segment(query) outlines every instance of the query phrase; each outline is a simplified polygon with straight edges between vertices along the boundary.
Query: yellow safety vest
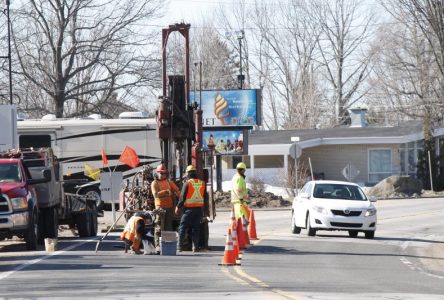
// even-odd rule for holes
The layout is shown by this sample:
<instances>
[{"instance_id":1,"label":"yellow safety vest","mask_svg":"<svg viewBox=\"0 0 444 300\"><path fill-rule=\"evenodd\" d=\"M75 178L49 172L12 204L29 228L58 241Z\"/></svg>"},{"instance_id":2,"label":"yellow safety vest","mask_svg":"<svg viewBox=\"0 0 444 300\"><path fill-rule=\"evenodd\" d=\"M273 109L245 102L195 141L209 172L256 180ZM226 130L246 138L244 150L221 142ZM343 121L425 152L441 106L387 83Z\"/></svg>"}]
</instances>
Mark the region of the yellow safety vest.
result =
<instances>
[{"instance_id":1,"label":"yellow safety vest","mask_svg":"<svg viewBox=\"0 0 444 300\"><path fill-rule=\"evenodd\" d=\"M241 200L245 200L247 197L248 193L245 180L244 177L237 173L233 176L232 180L231 201L231 203L240 203Z\"/></svg>"},{"instance_id":2,"label":"yellow safety vest","mask_svg":"<svg viewBox=\"0 0 444 300\"><path fill-rule=\"evenodd\" d=\"M137 233L137 222L140 220L144 220L142 217L132 216L126 225L123 232L122 232L120 237L122 241L123 240L125 239L133 242L132 246L134 250L138 250L140 247L141 242L142 238L140 234Z\"/></svg>"},{"instance_id":3,"label":"yellow safety vest","mask_svg":"<svg viewBox=\"0 0 444 300\"><path fill-rule=\"evenodd\" d=\"M185 207L203 207L204 205L204 200L205 190L206 186L204 181L197 179L191 179L187 181L188 187L186 197L184 204Z\"/></svg>"}]
</instances>

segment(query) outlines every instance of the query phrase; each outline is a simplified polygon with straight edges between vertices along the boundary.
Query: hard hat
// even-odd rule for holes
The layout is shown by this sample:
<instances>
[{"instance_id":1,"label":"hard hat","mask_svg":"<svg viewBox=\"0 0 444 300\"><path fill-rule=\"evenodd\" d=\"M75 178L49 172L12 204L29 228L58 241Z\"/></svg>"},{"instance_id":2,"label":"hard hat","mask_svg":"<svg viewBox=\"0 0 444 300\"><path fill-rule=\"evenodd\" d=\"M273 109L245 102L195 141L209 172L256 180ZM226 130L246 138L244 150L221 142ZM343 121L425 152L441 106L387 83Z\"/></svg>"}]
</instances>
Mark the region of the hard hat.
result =
<instances>
[{"instance_id":1,"label":"hard hat","mask_svg":"<svg viewBox=\"0 0 444 300\"><path fill-rule=\"evenodd\" d=\"M193 165L189 165L188 167L187 165L186 172L195 172L196 170L195 166Z\"/></svg>"},{"instance_id":2,"label":"hard hat","mask_svg":"<svg viewBox=\"0 0 444 300\"><path fill-rule=\"evenodd\" d=\"M157 173L166 174L168 173L168 171L165 165L163 164L159 164L161 165L157 166L156 171Z\"/></svg>"},{"instance_id":3,"label":"hard hat","mask_svg":"<svg viewBox=\"0 0 444 300\"><path fill-rule=\"evenodd\" d=\"M246 170L246 166L244 162L239 162L236 167L236 169L242 169Z\"/></svg>"}]
</instances>

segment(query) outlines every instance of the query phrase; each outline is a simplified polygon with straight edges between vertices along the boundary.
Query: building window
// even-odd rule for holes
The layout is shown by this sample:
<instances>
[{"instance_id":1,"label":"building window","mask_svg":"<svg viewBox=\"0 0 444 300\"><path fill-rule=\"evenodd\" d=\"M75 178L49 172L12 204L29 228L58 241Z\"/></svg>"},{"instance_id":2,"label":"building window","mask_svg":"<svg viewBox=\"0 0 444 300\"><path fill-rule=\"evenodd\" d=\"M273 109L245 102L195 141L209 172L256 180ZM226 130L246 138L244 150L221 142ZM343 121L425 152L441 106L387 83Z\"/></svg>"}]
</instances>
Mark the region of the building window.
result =
<instances>
[{"instance_id":1,"label":"building window","mask_svg":"<svg viewBox=\"0 0 444 300\"><path fill-rule=\"evenodd\" d=\"M422 155L423 149L423 141L419 141L417 142L411 142L404 144L400 145L400 151L401 175L416 176L417 165L419 156Z\"/></svg>"},{"instance_id":2,"label":"building window","mask_svg":"<svg viewBox=\"0 0 444 300\"><path fill-rule=\"evenodd\" d=\"M392 162L392 149L369 149L369 172L368 177L370 183L376 183L387 177L392 175L392 168L391 170Z\"/></svg>"}]
</instances>

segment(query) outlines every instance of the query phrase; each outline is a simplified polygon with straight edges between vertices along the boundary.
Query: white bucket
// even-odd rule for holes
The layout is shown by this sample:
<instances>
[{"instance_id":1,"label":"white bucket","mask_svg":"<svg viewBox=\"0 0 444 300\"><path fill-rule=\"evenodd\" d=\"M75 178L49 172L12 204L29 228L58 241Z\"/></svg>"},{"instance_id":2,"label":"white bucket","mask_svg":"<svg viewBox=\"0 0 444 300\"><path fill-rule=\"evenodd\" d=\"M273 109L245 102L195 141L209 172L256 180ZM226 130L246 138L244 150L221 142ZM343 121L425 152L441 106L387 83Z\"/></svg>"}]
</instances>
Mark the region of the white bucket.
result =
<instances>
[{"instance_id":1,"label":"white bucket","mask_svg":"<svg viewBox=\"0 0 444 300\"><path fill-rule=\"evenodd\" d=\"M47 238L44 239L45 246L45 250L48 252L52 252L57 251L58 241L57 239Z\"/></svg>"}]
</instances>

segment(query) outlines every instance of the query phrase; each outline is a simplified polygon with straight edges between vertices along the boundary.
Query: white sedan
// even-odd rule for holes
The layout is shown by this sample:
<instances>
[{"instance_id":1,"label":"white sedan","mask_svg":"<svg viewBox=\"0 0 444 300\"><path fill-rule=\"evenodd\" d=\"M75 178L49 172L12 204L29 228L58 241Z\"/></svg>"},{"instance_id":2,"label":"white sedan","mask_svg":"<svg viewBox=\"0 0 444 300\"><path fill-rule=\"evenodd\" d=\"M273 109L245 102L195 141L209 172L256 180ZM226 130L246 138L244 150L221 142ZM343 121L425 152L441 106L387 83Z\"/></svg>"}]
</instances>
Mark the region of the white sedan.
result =
<instances>
[{"instance_id":1,"label":"white sedan","mask_svg":"<svg viewBox=\"0 0 444 300\"><path fill-rule=\"evenodd\" d=\"M350 182L320 180L307 182L297 196L293 199L291 225L292 233L300 233L301 228L306 228L308 236L315 236L317 230L335 230L348 231L350 237L357 237L359 232L364 232L366 238L370 239L374 238L377 220L377 211L372 202L376 202L376 198L372 197L368 198L358 185Z\"/></svg>"}]
</instances>

